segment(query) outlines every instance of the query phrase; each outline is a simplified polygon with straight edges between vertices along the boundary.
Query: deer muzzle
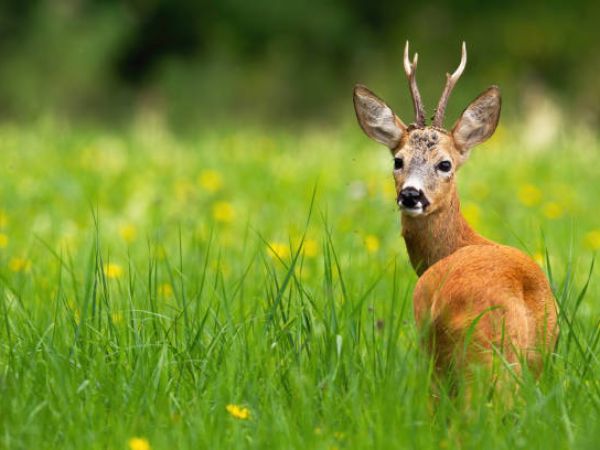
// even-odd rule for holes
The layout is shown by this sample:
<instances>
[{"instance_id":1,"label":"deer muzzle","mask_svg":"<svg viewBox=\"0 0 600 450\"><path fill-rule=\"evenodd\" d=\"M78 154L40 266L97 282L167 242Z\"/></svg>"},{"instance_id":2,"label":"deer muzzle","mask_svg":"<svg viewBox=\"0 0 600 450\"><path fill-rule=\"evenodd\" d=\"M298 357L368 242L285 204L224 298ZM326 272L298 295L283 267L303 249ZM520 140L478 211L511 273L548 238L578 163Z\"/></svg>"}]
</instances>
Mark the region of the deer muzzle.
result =
<instances>
[{"instance_id":1,"label":"deer muzzle","mask_svg":"<svg viewBox=\"0 0 600 450\"><path fill-rule=\"evenodd\" d=\"M409 186L401 190L398 196L397 202L401 209L409 211L424 211L430 203L427 199L422 190Z\"/></svg>"}]
</instances>

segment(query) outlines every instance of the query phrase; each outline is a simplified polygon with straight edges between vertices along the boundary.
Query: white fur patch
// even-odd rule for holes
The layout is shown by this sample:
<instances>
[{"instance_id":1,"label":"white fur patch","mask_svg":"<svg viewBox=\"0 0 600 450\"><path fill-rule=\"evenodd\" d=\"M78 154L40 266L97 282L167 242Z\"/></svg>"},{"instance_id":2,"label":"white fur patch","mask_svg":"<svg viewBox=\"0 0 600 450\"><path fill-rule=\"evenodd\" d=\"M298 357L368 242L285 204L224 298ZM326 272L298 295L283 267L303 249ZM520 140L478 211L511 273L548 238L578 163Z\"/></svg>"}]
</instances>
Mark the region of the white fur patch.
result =
<instances>
[{"instance_id":1,"label":"white fur patch","mask_svg":"<svg viewBox=\"0 0 600 450\"><path fill-rule=\"evenodd\" d=\"M424 191L424 186L423 179L419 176L415 174L411 174L405 181L401 189L405 189L410 187L415 188L418 192Z\"/></svg>"},{"instance_id":2,"label":"white fur patch","mask_svg":"<svg viewBox=\"0 0 600 450\"><path fill-rule=\"evenodd\" d=\"M416 207L412 208L407 208L403 206L401 202L397 202L402 212L403 213L408 215L409 216L414 217L419 216L424 214L423 208L421 202L417 203Z\"/></svg>"}]
</instances>

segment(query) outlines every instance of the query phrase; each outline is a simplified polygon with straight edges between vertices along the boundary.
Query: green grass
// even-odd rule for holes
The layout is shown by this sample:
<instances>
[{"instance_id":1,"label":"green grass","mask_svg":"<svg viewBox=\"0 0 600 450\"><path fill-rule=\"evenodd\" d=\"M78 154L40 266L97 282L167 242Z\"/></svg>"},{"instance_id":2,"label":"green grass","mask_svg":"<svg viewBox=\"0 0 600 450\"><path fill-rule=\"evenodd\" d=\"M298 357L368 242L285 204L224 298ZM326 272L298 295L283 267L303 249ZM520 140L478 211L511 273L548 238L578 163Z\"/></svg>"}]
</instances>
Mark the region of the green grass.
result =
<instances>
[{"instance_id":1,"label":"green grass","mask_svg":"<svg viewBox=\"0 0 600 450\"><path fill-rule=\"evenodd\" d=\"M131 437L144 437L153 449L244 448L594 448L600 439L600 286L592 263L594 250L600 247L600 217L598 213L600 144L570 135L550 148L531 153L522 145L518 130L501 129L493 141L476 149L458 177L466 216L483 234L532 254L549 273L561 308L561 338L555 354L538 383L526 377L508 407L476 394L468 407L444 395L434 402L430 395L431 363L419 347L410 298L416 279L405 252L392 190L391 159L386 150L367 140L353 123L338 130L315 130L299 133L254 130L205 132L196 138L178 139L156 123L142 122L123 133L69 128L52 122L29 127L0 126L0 200L0 448L128 449ZM226 411L230 403L249 409L250 419L236 419Z\"/></svg>"}]
</instances>

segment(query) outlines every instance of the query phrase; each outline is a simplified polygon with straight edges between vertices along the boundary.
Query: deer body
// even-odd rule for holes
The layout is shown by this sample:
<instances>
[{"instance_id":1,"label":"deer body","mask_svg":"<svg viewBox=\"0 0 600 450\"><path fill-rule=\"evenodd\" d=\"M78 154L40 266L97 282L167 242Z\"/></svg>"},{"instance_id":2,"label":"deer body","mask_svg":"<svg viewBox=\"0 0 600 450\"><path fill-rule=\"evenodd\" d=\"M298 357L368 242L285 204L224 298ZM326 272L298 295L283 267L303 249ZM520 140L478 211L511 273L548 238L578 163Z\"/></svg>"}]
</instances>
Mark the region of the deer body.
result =
<instances>
[{"instance_id":1,"label":"deer body","mask_svg":"<svg viewBox=\"0 0 600 450\"><path fill-rule=\"evenodd\" d=\"M417 325L427 331L427 346L433 354L437 371L466 371L472 363L491 364L495 353L499 353L518 372L522 361L539 374L543 351L551 351L558 336L556 304L548 281L541 269L531 258L519 250L492 242L476 233L461 214L455 181L456 170L467 160L471 148L489 138L495 130L500 114L500 91L494 86L485 91L468 106L451 131L442 128L443 116L450 93L466 64L466 49L464 45L460 67L448 79L431 127L425 125L425 115L415 78L417 55L410 63L406 43L404 63L416 114L416 123L406 126L381 99L363 86L356 86L354 94L354 103L359 123L367 135L389 147L394 157L394 174L398 204L402 212L402 231L411 263L419 277L414 293L414 312Z\"/></svg>"},{"instance_id":2,"label":"deer body","mask_svg":"<svg viewBox=\"0 0 600 450\"><path fill-rule=\"evenodd\" d=\"M403 234L412 265L420 276L414 291L413 305L416 323L422 328L429 327L430 350L434 352L437 372L443 372L453 364L463 370L470 361L490 364L495 351L501 351L508 362L514 365L515 370L519 371L519 358L524 357L531 369L539 373L543 349L552 349L556 337L550 330L556 330L556 311L552 292L544 274L537 264L521 251L489 241L472 230L460 213L458 199L455 194L451 205L437 214L421 218L402 216ZM475 344L464 354L460 354L467 333L474 321L477 321L471 341Z\"/></svg>"}]
</instances>

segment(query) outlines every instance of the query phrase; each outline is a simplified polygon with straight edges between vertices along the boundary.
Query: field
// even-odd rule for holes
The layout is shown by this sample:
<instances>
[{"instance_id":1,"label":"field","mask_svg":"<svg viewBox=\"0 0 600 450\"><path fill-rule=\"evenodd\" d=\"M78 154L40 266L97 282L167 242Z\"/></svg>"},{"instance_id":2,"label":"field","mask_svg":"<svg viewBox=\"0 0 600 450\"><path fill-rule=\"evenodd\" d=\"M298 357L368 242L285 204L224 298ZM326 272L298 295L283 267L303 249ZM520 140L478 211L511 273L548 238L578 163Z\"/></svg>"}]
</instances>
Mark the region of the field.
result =
<instances>
[{"instance_id":1,"label":"field","mask_svg":"<svg viewBox=\"0 0 600 450\"><path fill-rule=\"evenodd\" d=\"M509 123L488 143L476 149L458 177L465 216L484 235L528 252L548 272L561 308L561 342L538 383L525 376L508 409L493 399L476 395L468 407L445 395L433 402L430 393L431 363L420 349L412 315L411 295L416 279L405 253L394 196L390 154L363 136L354 122L335 129L265 131L253 128L209 130L185 138L174 135L151 116L119 132L93 128L76 128L50 120L27 127L8 124L0 125L0 280L0 448L120 449L279 448L353 449L364 448L597 448L600 437L600 285L593 263L594 251L600 249L599 181L600 144L595 137L577 130L533 151L527 144L526 131Z\"/></svg>"}]
</instances>

